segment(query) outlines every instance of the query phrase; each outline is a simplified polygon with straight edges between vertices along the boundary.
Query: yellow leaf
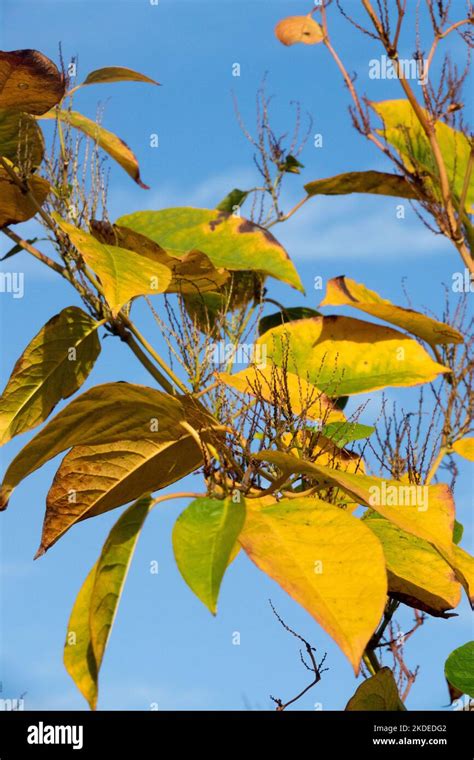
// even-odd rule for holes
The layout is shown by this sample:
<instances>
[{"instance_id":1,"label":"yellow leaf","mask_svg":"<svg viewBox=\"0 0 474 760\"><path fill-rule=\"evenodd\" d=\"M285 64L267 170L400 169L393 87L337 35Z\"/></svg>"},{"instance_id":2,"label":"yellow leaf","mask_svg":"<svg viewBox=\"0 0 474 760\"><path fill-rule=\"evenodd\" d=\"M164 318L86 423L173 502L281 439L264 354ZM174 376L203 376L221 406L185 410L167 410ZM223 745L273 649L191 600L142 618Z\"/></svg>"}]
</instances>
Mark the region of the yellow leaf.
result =
<instances>
[{"instance_id":1,"label":"yellow leaf","mask_svg":"<svg viewBox=\"0 0 474 760\"><path fill-rule=\"evenodd\" d=\"M418 312L394 305L388 300L382 298L375 292L347 277L339 276L328 281L326 295L320 306L335 305L351 306L380 319L402 328L426 341L431 345L442 344L463 343L463 336L454 328L447 324L438 321Z\"/></svg>"},{"instance_id":2,"label":"yellow leaf","mask_svg":"<svg viewBox=\"0 0 474 760\"><path fill-rule=\"evenodd\" d=\"M16 364L0 399L0 446L13 437L35 427L45 420L60 400L68 398L79 388L88 376L100 351L100 344L97 334L98 323L87 314L77 307L69 307L50 319L28 345Z\"/></svg>"},{"instance_id":3,"label":"yellow leaf","mask_svg":"<svg viewBox=\"0 0 474 760\"><path fill-rule=\"evenodd\" d=\"M81 131L90 137L124 169L141 188L150 189L141 180L138 162L134 154L126 143L113 133L105 129L94 121L75 111L55 109L44 114L41 118L46 119L59 119L65 123Z\"/></svg>"},{"instance_id":4,"label":"yellow leaf","mask_svg":"<svg viewBox=\"0 0 474 760\"><path fill-rule=\"evenodd\" d=\"M453 547L452 540L454 521L454 504L451 492L448 486L444 484L425 486L417 486L391 480L386 480L361 474L355 474L301 460L279 451L265 451L254 455L255 459L270 462L286 473L300 473L312 476L316 482L338 487L346 491L357 503L372 509L402 529L431 543L449 563L453 566Z\"/></svg>"},{"instance_id":5,"label":"yellow leaf","mask_svg":"<svg viewBox=\"0 0 474 760\"><path fill-rule=\"evenodd\" d=\"M344 195L354 193L374 194L415 199L419 199L419 192L403 176L374 171L366 171L362 172L349 172L313 181L303 186L310 197L317 195Z\"/></svg>"},{"instance_id":6,"label":"yellow leaf","mask_svg":"<svg viewBox=\"0 0 474 760\"><path fill-rule=\"evenodd\" d=\"M285 18L278 23L275 28L275 35L284 45L289 46L296 43L301 43L313 45L322 42L324 35L321 27L309 14L306 16L293 16Z\"/></svg>"},{"instance_id":7,"label":"yellow leaf","mask_svg":"<svg viewBox=\"0 0 474 760\"><path fill-rule=\"evenodd\" d=\"M160 442L179 439L184 433L180 424L185 418L184 408L178 399L155 389L123 382L117 382L95 386L73 400L54 417L14 458L7 470L0 491L0 509L5 509L14 487L24 478L63 451L80 444L93 445L111 443L127 439L139 440L144 437Z\"/></svg>"},{"instance_id":8,"label":"yellow leaf","mask_svg":"<svg viewBox=\"0 0 474 760\"><path fill-rule=\"evenodd\" d=\"M430 176L430 189L441 199L437 164L427 137L409 101L402 99L371 103L371 106L384 122L384 130L377 130L391 144L396 148L408 169L412 171L414 163L419 173L427 172ZM449 181L455 198L460 201L471 149L468 137L460 131L453 128L440 120L434 124L437 140L447 172ZM474 174L471 174L466 201L466 211L471 214L474 201ZM430 120L429 114L424 110L425 117Z\"/></svg>"},{"instance_id":9,"label":"yellow leaf","mask_svg":"<svg viewBox=\"0 0 474 760\"><path fill-rule=\"evenodd\" d=\"M455 442L452 447L453 451L470 461L474 461L474 437L466 437Z\"/></svg>"},{"instance_id":10,"label":"yellow leaf","mask_svg":"<svg viewBox=\"0 0 474 760\"><path fill-rule=\"evenodd\" d=\"M117 611L127 574L141 529L151 506L150 496L144 496L132 505L119 519L110 532L98 560L88 575L77 597L69 620L64 651L64 665L92 709L96 709L98 694L98 676L106 646Z\"/></svg>"},{"instance_id":11,"label":"yellow leaf","mask_svg":"<svg viewBox=\"0 0 474 760\"><path fill-rule=\"evenodd\" d=\"M74 681L77 687L89 704L91 709L95 709L97 701L97 685L98 671L91 643L89 625L89 609L94 585L97 563L92 567L77 596L69 619L64 650L64 666Z\"/></svg>"},{"instance_id":12,"label":"yellow leaf","mask_svg":"<svg viewBox=\"0 0 474 760\"><path fill-rule=\"evenodd\" d=\"M464 586L472 608L474 609L474 558L462 548L457 546L453 547L454 558L456 566L462 575L465 581Z\"/></svg>"},{"instance_id":13,"label":"yellow leaf","mask_svg":"<svg viewBox=\"0 0 474 760\"><path fill-rule=\"evenodd\" d=\"M36 556L42 555L77 522L93 517L123 505L137 498L145 491L152 493L173 483L199 467L202 461L202 452L193 438L187 436L176 441L157 442L149 439L127 440L101 445L74 447L63 460L56 474L48 495L41 544ZM69 496L74 492L74 502Z\"/></svg>"},{"instance_id":14,"label":"yellow leaf","mask_svg":"<svg viewBox=\"0 0 474 760\"><path fill-rule=\"evenodd\" d=\"M115 66L113 67L104 67L93 71L88 74L81 86L104 83L109 83L129 81L149 83L152 84L159 85L159 83L147 76L128 68L119 66Z\"/></svg>"},{"instance_id":15,"label":"yellow leaf","mask_svg":"<svg viewBox=\"0 0 474 760\"><path fill-rule=\"evenodd\" d=\"M392 523L373 514L364 521L379 539L382 545L386 561L389 591L406 604L425 611L436 616L456 607L459 603L461 596L461 586L457 581L452 569L429 543L400 529Z\"/></svg>"},{"instance_id":16,"label":"yellow leaf","mask_svg":"<svg viewBox=\"0 0 474 760\"><path fill-rule=\"evenodd\" d=\"M325 316L293 321L272 329L263 334L257 342L276 365L281 367L287 365L289 370L303 377L330 396L355 394L392 386L410 386L432 381L441 373L450 372L449 368L435 362L417 341L391 328L343 316Z\"/></svg>"},{"instance_id":17,"label":"yellow leaf","mask_svg":"<svg viewBox=\"0 0 474 760\"><path fill-rule=\"evenodd\" d=\"M175 251L166 251L151 239L129 228L93 220L90 224L92 234L100 242L112 246L118 246L137 253L170 269L172 278L165 292L195 295L219 289L229 280L230 274L222 267L216 268L205 253L195 250L183 254ZM137 257L137 263L141 260Z\"/></svg>"},{"instance_id":18,"label":"yellow leaf","mask_svg":"<svg viewBox=\"0 0 474 760\"><path fill-rule=\"evenodd\" d=\"M289 284L299 290L304 290L298 274L285 249L269 231L243 217L235 217L231 214L218 210L187 207L178 207L154 211L141 211L118 218L117 224L131 229L149 238L166 250L181 256L190 251L199 250L206 254L216 268L223 268L238 272L251 271L269 275Z\"/></svg>"},{"instance_id":19,"label":"yellow leaf","mask_svg":"<svg viewBox=\"0 0 474 760\"><path fill-rule=\"evenodd\" d=\"M43 114L59 102L63 98L65 87L64 79L53 62L37 50L26 49L13 51L0 51L0 107L37 115Z\"/></svg>"},{"instance_id":20,"label":"yellow leaf","mask_svg":"<svg viewBox=\"0 0 474 760\"><path fill-rule=\"evenodd\" d=\"M121 307L134 297L147 294L152 295L165 292L171 281L171 270L166 266L147 257L117 246L112 246L100 243L95 237L77 228L61 219L58 214L54 214L54 218L60 227L68 236L87 264L99 277L108 303L114 314L117 314Z\"/></svg>"},{"instance_id":21,"label":"yellow leaf","mask_svg":"<svg viewBox=\"0 0 474 760\"><path fill-rule=\"evenodd\" d=\"M0 155L16 165L30 171L36 169L42 162L44 150L44 138L35 118L25 113L7 110L2 108L0 112Z\"/></svg>"},{"instance_id":22,"label":"yellow leaf","mask_svg":"<svg viewBox=\"0 0 474 760\"><path fill-rule=\"evenodd\" d=\"M251 500L247 500L247 519L238 541L257 566L275 580L300 604L310 613L335 641L348 658L357 674L365 646L376 628L384 608L387 586L383 553L380 543L362 522L334 506L317 499L297 498L281 501L273 506L255 509Z\"/></svg>"},{"instance_id":23,"label":"yellow leaf","mask_svg":"<svg viewBox=\"0 0 474 760\"><path fill-rule=\"evenodd\" d=\"M296 415L300 415L304 412L307 417L314 420L321 419L328 421L345 421L344 415L325 394L296 374L289 372L284 372L268 361L265 366L257 367L253 366L233 374L222 372L215 374L220 381L242 393L260 397L271 403L277 401L279 406L284 408Z\"/></svg>"}]
</instances>

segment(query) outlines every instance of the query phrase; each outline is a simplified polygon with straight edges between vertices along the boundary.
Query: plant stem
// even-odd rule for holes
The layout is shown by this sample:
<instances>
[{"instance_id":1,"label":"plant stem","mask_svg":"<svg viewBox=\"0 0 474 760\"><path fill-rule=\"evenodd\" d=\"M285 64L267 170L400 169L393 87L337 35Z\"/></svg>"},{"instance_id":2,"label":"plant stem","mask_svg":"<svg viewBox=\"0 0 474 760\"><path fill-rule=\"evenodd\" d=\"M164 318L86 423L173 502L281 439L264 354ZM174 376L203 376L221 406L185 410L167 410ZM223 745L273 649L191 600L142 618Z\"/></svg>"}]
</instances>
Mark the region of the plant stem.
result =
<instances>
[{"instance_id":1,"label":"plant stem","mask_svg":"<svg viewBox=\"0 0 474 760\"><path fill-rule=\"evenodd\" d=\"M436 457L432 466L430 469L425 481L425 485L429 485L437 471L444 457L448 452L447 446L441 446Z\"/></svg>"},{"instance_id":2,"label":"plant stem","mask_svg":"<svg viewBox=\"0 0 474 760\"><path fill-rule=\"evenodd\" d=\"M188 389L175 374L172 370L150 344L126 315L122 311L120 314L120 318L122 322L130 331L155 361L181 391L186 394L188 393ZM175 389L173 387L171 392L175 393Z\"/></svg>"},{"instance_id":3,"label":"plant stem","mask_svg":"<svg viewBox=\"0 0 474 760\"><path fill-rule=\"evenodd\" d=\"M69 279L67 269L63 267L59 264L40 251L27 241L23 239L7 227L5 227L1 231L19 246L32 255L37 259L50 268L67 279Z\"/></svg>"},{"instance_id":4,"label":"plant stem","mask_svg":"<svg viewBox=\"0 0 474 760\"><path fill-rule=\"evenodd\" d=\"M178 492L171 494L165 494L160 496L153 500L151 506L152 510L156 505L165 501L182 498L204 498L208 495L204 493L188 492Z\"/></svg>"}]
</instances>

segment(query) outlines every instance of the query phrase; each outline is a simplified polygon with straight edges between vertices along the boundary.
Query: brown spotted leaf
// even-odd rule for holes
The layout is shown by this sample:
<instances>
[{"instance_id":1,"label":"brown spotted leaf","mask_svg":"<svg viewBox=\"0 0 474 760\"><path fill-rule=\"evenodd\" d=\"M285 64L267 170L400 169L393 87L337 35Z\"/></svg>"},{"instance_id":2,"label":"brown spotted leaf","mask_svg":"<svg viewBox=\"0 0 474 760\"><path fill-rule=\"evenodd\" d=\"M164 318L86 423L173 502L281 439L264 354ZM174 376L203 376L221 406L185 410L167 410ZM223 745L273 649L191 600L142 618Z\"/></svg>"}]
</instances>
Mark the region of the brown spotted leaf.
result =
<instances>
[{"instance_id":1,"label":"brown spotted leaf","mask_svg":"<svg viewBox=\"0 0 474 760\"><path fill-rule=\"evenodd\" d=\"M48 58L38 51L29 49L12 51L0 51L0 108L26 112L35 115L42 115L58 103L64 95L65 89L64 78L54 63Z\"/></svg>"}]
</instances>

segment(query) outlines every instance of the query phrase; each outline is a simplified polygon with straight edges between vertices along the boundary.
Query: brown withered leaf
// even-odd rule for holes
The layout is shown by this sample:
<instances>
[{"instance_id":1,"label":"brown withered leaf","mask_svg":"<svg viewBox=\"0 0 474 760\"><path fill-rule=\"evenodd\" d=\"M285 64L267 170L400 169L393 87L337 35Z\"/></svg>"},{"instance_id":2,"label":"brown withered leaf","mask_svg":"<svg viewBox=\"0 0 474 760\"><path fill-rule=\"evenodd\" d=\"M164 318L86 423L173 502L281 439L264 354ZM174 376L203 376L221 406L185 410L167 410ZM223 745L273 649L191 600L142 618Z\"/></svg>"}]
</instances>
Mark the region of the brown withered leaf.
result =
<instances>
[{"instance_id":1,"label":"brown withered leaf","mask_svg":"<svg viewBox=\"0 0 474 760\"><path fill-rule=\"evenodd\" d=\"M0 51L0 107L37 115L43 114L57 104L65 94L65 83L64 78L54 63L39 51L29 49L12 51Z\"/></svg>"},{"instance_id":2,"label":"brown withered leaf","mask_svg":"<svg viewBox=\"0 0 474 760\"><path fill-rule=\"evenodd\" d=\"M321 42L324 36L322 28L310 15L304 16L293 16L285 18L278 23L275 28L275 35L284 45L289 46L298 43L313 45Z\"/></svg>"},{"instance_id":3,"label":"brown withered leaf","mask_svg":"<svg viewBox=\"0 0 474 760\"><path fill-rule=\"evenodd\" d=\"M0 167L0 229L12 224L26 221L31 218L37 213L38 209L33 199L21 190L3 167ZM29 189L39 205L42 205L46 199L50 191L50 185L46 180L38 176L32 175L29 180Z\"/></svg>"}]
</instances>

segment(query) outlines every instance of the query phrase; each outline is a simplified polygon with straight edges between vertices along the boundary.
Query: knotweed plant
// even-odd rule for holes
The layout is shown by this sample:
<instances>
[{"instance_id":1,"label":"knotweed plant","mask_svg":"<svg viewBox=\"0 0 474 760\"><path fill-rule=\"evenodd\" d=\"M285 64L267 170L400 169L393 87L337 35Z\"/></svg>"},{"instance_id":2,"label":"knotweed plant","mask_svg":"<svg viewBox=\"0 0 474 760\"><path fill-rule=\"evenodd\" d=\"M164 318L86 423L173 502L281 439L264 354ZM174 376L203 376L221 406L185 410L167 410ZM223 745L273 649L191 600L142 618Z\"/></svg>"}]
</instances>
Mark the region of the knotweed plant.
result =
<instances>
[{"instance_id":1,"label":"knotweed plant","mask_svg":"<svg viewBox=\"0 0 474 760\"><path fill-rule=\"evenodd\" d=\"M239 550L292 596L334 640L357 674L366 675L346 709L369 709L376 693L382 710L401 709L418 672L405 664L404 645L427 619L451 618L465 591L472 601L473 559L459 544L462 534L452 495L460 456L472 461L472 326L469 321L472 262L473 147L463 116L462 86L466 76L445 60L437 84L429 72L439 44L454 33L464 40L469 63L471 14L450 22L448 2L425 2L434 37L425 68L415 68L421 82L418 99L397 53L406 2L396 0L393 20L387 2L360 1L370 26L350 17L357 29L380 42L403 90L403 99L372 103L359 94L330 38L331 13L348 15L343 3L319 3L309 14L282 20L275 29L282 43L321 44L337 63L352 100L352 124L394 163L396 174L369 170L314 180L294 209L283 210L280 190L288 174L299 174L305 137L300 108L296 107L295 129L280 137L271 126L271 102L262 86L258 94L256 135L240 123L253 148L260 183L248 190L234 189L213 209L179 207L137 212L110 219L107 209L107 155L144 188L136 158L126 144L102 126L100 112L91 119L73 109L77 89L119 81L157 82L128 68L110 67L91 72L80 85L37 50L0 52L0 229L15 244L6 256L29 254L58 274L58 286L74 288L75 301L45 324L20 355L0 399L0 442L35 431L4 473L0 496L2 510L18 499L14 491L27 476L61 453L65 454L48 493L39 557L81 521L124 507L78 594L67 628L63 662L92 709L97 705L99 672L135 545L153 507L166 500L187 498L190 502L175 522L172 539L177 567L191 590L215 615L222 578ZM288 307L271 297L274 279L302 293L300 275L273 230L318 194L370 193L408 199L426 224L453 243L465 267L456 307L439 317L394 304L366 286L335 272L317 311L305 305ZM149 375L149 385L126 382L111 382L80 391L99 357L102 339L113 336L125 344ZM385 398L370 426L362 423L371 409L356 396L416 386L421 394L409 408L392 407ZM468 665L473 643L457 648L447 660L446 672L452 699L470 692ZM282 711L319 682L329 664L275 612L279 622L302 643L301 661L311 673L311 683L291 700L273 699ZM13 228L34 217L42 227L41 239L26 240ZM413 609L414 627L404 634L394 616L401 607ZM161 491L195 473L196 490ZM145 308L152 317L156 334L145 335L139 322ZM331 306L352 307L356 316L331 315ZM50 122L47 150L40 124ZM421 62L424 44L418 38L416 61Z\"/></svg>"}]
</instances>

